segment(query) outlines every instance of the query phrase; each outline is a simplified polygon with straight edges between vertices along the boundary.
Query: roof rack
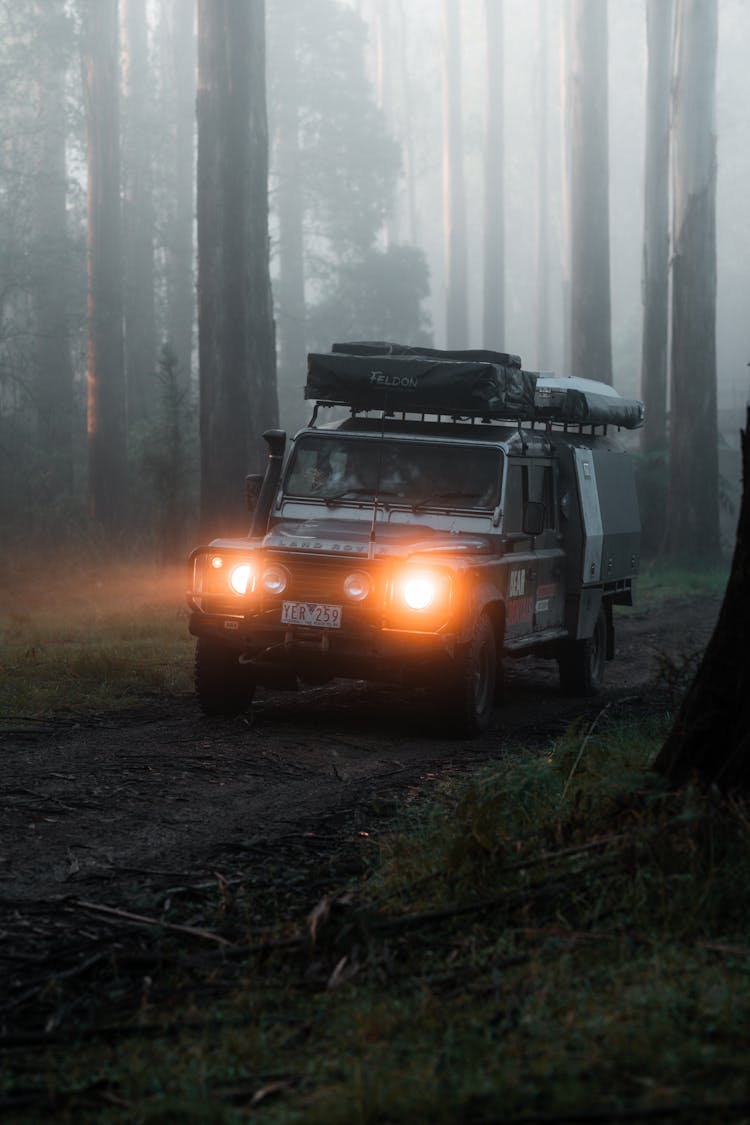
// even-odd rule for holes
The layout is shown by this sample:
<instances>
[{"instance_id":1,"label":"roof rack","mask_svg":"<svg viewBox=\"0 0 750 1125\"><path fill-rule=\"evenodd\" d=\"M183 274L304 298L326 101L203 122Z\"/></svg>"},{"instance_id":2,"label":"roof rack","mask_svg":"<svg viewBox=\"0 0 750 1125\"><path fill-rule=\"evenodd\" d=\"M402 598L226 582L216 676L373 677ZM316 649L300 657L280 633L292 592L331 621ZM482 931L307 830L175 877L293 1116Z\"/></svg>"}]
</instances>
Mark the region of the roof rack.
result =
<instances>
[{"instance_id":1,"label":"roof rack","mask_svg":"<svg viewBox=\"0 0 750 1125\"><path fill-rule=\"evenodd\" d=\"M372 411L443 416L453 419L547 423L564 425L615 426L633 430L644 423L644 405L639 400L623 398L610 385L592 380L523 371L519 357L493 352L446 352L385 343L334 344L331 353L309 353L305 398L323 406L343 406L355 413Z\"/></svg>"}]
</instances>

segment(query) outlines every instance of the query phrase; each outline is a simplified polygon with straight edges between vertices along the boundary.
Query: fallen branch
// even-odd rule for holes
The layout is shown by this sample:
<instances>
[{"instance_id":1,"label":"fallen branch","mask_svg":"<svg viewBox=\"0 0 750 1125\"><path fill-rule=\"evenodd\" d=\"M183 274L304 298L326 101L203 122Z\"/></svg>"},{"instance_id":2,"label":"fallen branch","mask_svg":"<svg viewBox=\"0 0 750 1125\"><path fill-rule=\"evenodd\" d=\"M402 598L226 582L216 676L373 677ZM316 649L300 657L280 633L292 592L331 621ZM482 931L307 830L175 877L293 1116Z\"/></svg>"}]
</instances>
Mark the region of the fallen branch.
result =
<instances>
[{"instance_id":1,"label":"fallen branch","mask_svg":"<svg viewBox=\"0 0 750 1125\"><path fill-rule=\"evenodd\" d=\"M231 948L235 944L211 931L195 927L168 922L101 904L89 902L85 900L73 899L71 905L96 914L102 915L131 924L158 928L213 942L224 947Z\"/></svg>"}]
</instances>

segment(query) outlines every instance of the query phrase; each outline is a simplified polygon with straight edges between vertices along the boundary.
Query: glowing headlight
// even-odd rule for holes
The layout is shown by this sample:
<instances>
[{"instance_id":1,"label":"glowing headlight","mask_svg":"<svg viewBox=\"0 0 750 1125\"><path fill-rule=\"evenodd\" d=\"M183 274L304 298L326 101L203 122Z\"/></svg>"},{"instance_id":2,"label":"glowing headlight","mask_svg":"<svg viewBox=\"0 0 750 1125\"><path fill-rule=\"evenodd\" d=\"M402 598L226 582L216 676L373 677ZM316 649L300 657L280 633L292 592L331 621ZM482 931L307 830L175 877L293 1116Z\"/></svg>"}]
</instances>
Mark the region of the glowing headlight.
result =
<instances>
[{"instance_id":1,"label":"glowing headlight","mask_svg":"<svg viewBox=\"0 0 750 1125\"><path fill-rule=\"evenodd\" d=\"M437 584L431 576L424 574L417 574L405 578L402 587L402 594L404 602L411 610L423 610L429 607L434 601L438 592Z\"/></svg>"},{"instance_id":2,"label":"glowing headlight","mask_svg":"<svg viewBox=\"0 0 750 1125\"><path fill-rule=\"evenodd\" d=\"M252 589L253 570L250 564L243 563L234 567L231 572L229 578L229 583L233 591L239 595L244 595L250 589Z\"/></svg>"},{"instance_id":3,"label":"glowing headlight","mask_svg":"<svg viewBox=\"0 0 750 1125\"><path fill-rule=\"evenodd\" d=\"M361 571L357 571L348 575L344 582L344 591L347 597L353 601L357 602L362 601L368 596L372 588L372 584L369 575Z\"/></svg>"},{"instance_id":4,"label":"glowing headlight","mask_svg":"<svg viewBox=\"0 0 750 1125\"><path fill-rule=\"evenodd\" d=\"M265 591L274 595L279 595L284 592L288 584L289 576L286 570L282 566L273 565L266 568L263 572L261 579L261 583Z\"/></svg>"}]
</instances>

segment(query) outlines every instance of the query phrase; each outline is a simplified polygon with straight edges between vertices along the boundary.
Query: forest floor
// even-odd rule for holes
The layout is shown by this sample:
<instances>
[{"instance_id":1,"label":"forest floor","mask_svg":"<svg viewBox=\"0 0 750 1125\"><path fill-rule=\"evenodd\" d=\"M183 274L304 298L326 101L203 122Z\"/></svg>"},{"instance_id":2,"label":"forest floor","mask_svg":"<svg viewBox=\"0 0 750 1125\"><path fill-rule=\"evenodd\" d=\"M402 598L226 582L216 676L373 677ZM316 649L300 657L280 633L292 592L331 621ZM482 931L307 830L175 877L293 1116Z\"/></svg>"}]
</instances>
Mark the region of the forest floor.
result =
<instances>
[{"instance_id":1,"label":"forest floor","mask_svg":"<svg viewBox=\"0 0 750 1125\"><path fill-rule=\"evenodd\" d=\"M259 691L250 713L232 720L206 719L191 695L147 704L122 714L0 725L3 785L0 812L0 901L14 909L71 898L114 897L140 874L177 873L207 874L230 868L251 838L281 840L319 830L346 833L368 831L380 810L452 773L469 770L522 748L550 743L576 718L614 708L620 715L669 710L714 627L721 599L703 595L620 612L616 619L616 659L607 665L605 692L594 700L567 699L559 695L555 662L529 659L511 662L507 674L507 702L496 710L490 731L475 742L443 738L430 715L429 701L391 687L339 681L293 693Z\"/></svg>"},{"instance_id":2,"label":"forest floor","mask_svg":"<svg viewBox=\"0 0 750 1125\"><path fill-rule=\"evenodd\" d=\"M616 615L616 659L607 666L606 689L595 700L565 699L558 693L556 664L532 659L510 663L506 697L486 735L472 742L444 739L425 700L386 686L339 682L294 693L259 692L251 712L234 720L208 720L187 691L152 699L128 710L43 720L3 716L0 725L0 1061L0 1110L13 1122L59 1121L243 1121L262 1110L284 1121L288 1094L293 1120L337 1122L422 1120L412 1101L398 1114L399 1099L415 1096L423 1080L400 1070L404 1050L422 1067L413 1021L434 1020L438 1028L435 1067L467 1019L467 1057L479 1068L467 1095L467 1063L456 1054L457 1092L448 1093L441 1121L498 1119L456 1110L487 1084L474 1030L489 1017L466 1008L463 989L491 998L503 987L511 1005L535 996L544 967L575 996L591 942L611 941L574 921L561 930L556 896L581 878L597 897L602 842L622 840L592 825L592 841L550 853L546 843L530 870L581 854L592 858L593 871L543 883L547 914L521 891L519 920L508 929L461 927L462 908L389 920L379 907L367 908L375 926L392 925L393 936L380 951L368 942L367 970L355 917L362 888L414 812L432 803L453 808L445 790L499 763L500 775L516 761L544 761L557 740L583 749L595 724L656 721L666 726L715 624L722 597L712 594L664 597ZM568 1090L567 1075L595 1064L564 1058L548 1092L538 1080L534 1096L521 1084L511 1104L525 1106L543 1094L564 1107L594 1095L585 1086ZM390 1041L397 1061L384 1057L372 1090L359 1085ZM434 935L420 920L455 916L456 929ZM553 1015L539 1018L539 1059L558 1042L543 1030ZM730 1093L750 1113L741 1065ZM622 986L619 967L602 964L608 989ZM184 1097L172 1116L159 1116L170 1097ZM399 937L406 923L421 927L411 944ZM564 951L569 940L582 950L580 966ZM743 981L721 977L722 988L734 994ZM627 945L624 965L645 972ZM489 1039L482 1049L513 1066ZM352 1050L366 1061L364 1069L343 1060ZM637 1038L622 1048L630 1061L639 1050ZM640 976L622 994L642 996ZM618 864L631 871L629 844ZM319 1093L325 1098L316 1118L311 1107ZM699 1089L703 1072L690 1063ZM360 1108L370 1098L384 1109ZM490 972L487 987L473 976ZM356 975L354 990L338 989ZM648 1008L660 1011L660 991Z\"/></svg>"}]
</instances>

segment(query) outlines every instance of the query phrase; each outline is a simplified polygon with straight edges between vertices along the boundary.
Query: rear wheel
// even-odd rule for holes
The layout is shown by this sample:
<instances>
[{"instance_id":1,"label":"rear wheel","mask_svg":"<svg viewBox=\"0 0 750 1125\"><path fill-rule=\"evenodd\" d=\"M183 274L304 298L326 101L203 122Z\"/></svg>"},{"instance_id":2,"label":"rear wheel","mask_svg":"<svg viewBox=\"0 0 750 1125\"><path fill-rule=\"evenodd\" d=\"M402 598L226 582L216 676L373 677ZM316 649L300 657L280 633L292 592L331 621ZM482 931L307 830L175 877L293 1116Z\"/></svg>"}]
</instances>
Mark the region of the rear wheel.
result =
<instances>
[{"instance_id":1,"label":"rear wheel","mask_svg":"<svg viewBox=\"0 0 750 1125\"><path fill-rule=\"evenodd\" d=\"M249 667L240 665L237 652L210 638L199 637L196 645L194 678L195 688L201 709L208 716L221 716L230 717L238 714L250 707L255 689L255 679Z\"/></svg>"},{"instance_id":2,"label":"rear wheel","mask_svg":"<svg viewBox=\"0 0 750 1125\"><path fill-rule=\"evenodd\" d=\"M558 658L561 690L564 694L574 696L592 696L598 694L603 684L606 654L607 628L605 609L601 606L591 638L565 642Z\"/></svg>"},{"instance_id":3,"label":"rear wheel","mask_svg":"<svg viewBox=\"0 0 750 1125\"><path fill-rule=\"evenodd\" d=\"M478 619L470 641L461 654L454 658L450 671L440 684L441 694L440 700L441 710L449 728L454 735L472 737L479 735L488 729L491 720L495 699L498 676L498 658L496 637L492 622L487 614L482 614Z\"/></svg>"}]
</instances>

